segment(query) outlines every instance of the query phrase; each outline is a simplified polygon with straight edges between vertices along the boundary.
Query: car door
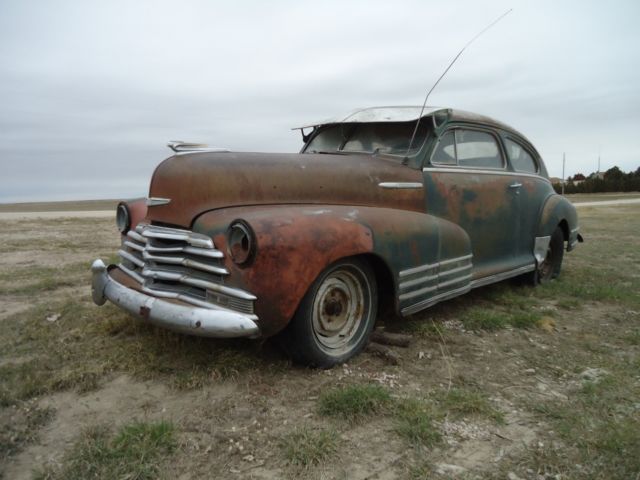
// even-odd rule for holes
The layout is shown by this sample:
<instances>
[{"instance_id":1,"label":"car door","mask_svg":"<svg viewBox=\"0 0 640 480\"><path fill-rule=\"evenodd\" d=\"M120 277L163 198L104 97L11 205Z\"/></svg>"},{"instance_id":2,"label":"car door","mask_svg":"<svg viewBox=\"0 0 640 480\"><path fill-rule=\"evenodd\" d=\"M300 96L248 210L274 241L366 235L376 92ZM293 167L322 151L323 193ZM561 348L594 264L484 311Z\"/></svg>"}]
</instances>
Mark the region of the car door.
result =
<instances>
[{"instance_id":1,"label":"car door","mask_svg":"<svg viewBox=\"0 0 640 480\"><path fill-rule=\"evenodd\" d=\"M461 226L470 237L473 267L472 276L474 280L512 269L517 265L518 211L518 189L514 178L507 170L507 164L502 147L495 132L478 126L455 126L444 132L437 143L429 160L423 169L427 212Z\"/></svg>"},{"instance_id":2,"label":"car door","mask_svg":"<svg viewBox=\"0 0 640 480\"><path fill-rule=\"evenodd\" d=\"M552 188L548 179L541 175L541 164L535 151L519 138L510 135L503 137L503 140L508 159L514 172L514 178L520 186L517 191L518 195L519 211L518 240L516 244L516 254L521 265L531 265L534 261L534 244L538 226L539 215L543 202L552 192Z\"/></svg>"}]
</instances>

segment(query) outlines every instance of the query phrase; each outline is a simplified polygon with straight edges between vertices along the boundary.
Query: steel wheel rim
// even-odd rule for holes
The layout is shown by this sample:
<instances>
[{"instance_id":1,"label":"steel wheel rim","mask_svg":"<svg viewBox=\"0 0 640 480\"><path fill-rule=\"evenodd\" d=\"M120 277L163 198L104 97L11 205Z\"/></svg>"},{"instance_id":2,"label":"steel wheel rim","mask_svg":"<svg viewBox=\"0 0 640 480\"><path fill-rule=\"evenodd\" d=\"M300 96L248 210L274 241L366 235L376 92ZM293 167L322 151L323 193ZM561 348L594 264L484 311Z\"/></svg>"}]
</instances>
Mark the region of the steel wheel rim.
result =
<instances>
[{"instance_id":1,"label":"steel wheel rim","mask_svg":"<svg viewBox=\"0 0 640 480\"><path fill-rule=\"evenodd\" d=\"M319 346L327 353L335 356L340 355L348 351L352 345L357 344L366 330L366 318L370 313L370 287L363 272L353 266L349 268L339 268L327 275L321 284L314 299L312 314L312 324L313 332Z\"/></svg>"}]
</instances>

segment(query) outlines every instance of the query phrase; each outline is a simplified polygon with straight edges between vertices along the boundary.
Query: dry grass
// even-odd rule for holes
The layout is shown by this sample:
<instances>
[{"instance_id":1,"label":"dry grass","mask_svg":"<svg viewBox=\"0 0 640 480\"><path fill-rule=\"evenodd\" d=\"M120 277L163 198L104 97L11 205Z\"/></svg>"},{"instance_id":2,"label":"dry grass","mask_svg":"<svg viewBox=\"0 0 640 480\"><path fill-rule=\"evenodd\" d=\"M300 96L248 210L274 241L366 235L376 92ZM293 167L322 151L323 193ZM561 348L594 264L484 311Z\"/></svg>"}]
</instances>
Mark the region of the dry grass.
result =
<instances>
[{"instance_id":1,"label":"dry grass","mask_svg":"<svg viewBox=\"0 0 640 480\"><path fill-rule=\"evenodd\" d=\"M124 451L117 448L118 429L94 430L88 421L77 426L76 441L67 451L47 436L61 412L46 406L62 391L82 405L87 392L100 391L116 374L163 387L176 395L157 412L172 421L172 449L152 449L173 459L149 470L153 476L176 476L185 469L200 477L247 478L255 472L265 477L344 478L390 472L400 478L448 478L437 469L441 463L459 462L469 478L505 478L510 471L523 478L558 474L565 478L633 478L640 469L638 462L640 338L640 205L580 209L584 245L566 256L561 279L536 289L509 282L480 289L402 322L387 322L387 329L414 332L415 342L409 349L397 349L403 364L397 368L365 353L350 363L349 368L321 372L294 367L268 343L206 340L178 335L142 325L114 307L95 307L89 299L88 266L93 258L114 256L119 239L111 220L80 219L3 222L0 237L0 306L0 471L12 472L22 453L31 460L32 447L44 448L43 440L64 467L41 472L59 479L127 464L124 453L147 442L134 434ZM479 439L454 437L442 428L446 419L490 433ZM488 452L478 463L457 455L466 444ZM144 425L153 425L142 406L126 414L145 419ZM519 440L525 433L533 438L525 449ZM550 319L552 328L538 328L542 317ZM584 370L605 372L590 381ZM90 470L73 470L84 462Z\"/></svg>"}]
</instances>

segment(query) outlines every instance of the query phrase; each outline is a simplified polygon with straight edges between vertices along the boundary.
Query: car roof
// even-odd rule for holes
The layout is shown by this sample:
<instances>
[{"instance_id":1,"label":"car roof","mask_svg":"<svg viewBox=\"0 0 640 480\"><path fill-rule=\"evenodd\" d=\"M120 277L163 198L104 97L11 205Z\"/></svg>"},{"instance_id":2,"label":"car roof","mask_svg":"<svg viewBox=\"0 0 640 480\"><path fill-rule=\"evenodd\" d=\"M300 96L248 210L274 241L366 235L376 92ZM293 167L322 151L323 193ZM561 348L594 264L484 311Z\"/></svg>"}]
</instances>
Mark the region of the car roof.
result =
<instances>
[{"instance_id":1,"label":"car roof","mask_svg":"<svg viewBox=\"0 0 640 480\"><path fill-rule=\"evenodd\" d=\"M381 107L372 107L357 109L345 115L342 115L321 121L308 123L302 126L296 127L293 129L299 129L316 127L326 125L342 123L376 123L399 122L409 122L441 112L446 114L450 121L456 121L482 124L509 131L517 135L526 139L521 133L509 126L492 118L467 111L443 107L427 106L423 107L419 106L383 106Z\"/></svg>"}]
</instances>

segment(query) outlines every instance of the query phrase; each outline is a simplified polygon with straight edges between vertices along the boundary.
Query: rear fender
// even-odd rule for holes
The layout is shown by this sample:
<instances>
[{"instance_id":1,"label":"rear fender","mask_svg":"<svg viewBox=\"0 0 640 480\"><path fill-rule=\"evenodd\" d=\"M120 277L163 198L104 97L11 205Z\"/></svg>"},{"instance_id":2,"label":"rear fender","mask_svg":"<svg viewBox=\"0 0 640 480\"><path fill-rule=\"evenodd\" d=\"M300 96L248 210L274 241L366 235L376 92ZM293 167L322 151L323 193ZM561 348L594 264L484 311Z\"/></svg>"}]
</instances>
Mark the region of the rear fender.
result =
<instances>
[{"instance_id":1,"label":"rear fender","mask_svg":"<svg viewBox=\"0 0 640 480\"><path fill-rule=\"evenodd\" d=\"M539 223L536 237L541 238L551 237L556 228L560 227L563 232L564 240L567 241L567 249L571 250L580 238L577 213L575 208L571 202L561 195L553 194L547 198L541 210Z\"/></svg>"}]
</instances>

